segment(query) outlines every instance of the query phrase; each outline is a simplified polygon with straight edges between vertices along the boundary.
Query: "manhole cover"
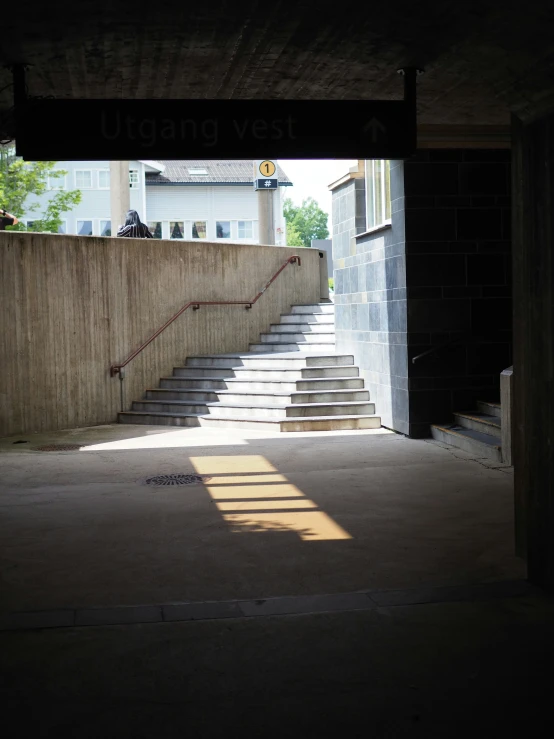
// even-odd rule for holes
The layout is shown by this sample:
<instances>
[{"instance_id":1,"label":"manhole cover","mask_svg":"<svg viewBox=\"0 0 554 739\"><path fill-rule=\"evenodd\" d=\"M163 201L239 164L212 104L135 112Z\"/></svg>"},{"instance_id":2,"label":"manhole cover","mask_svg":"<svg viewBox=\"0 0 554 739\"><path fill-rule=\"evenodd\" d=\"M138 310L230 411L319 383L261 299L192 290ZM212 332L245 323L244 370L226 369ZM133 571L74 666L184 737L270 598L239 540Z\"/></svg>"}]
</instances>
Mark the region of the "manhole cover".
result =
<instances>
[{"instance_id":1,"label":"manhole cover","mask_svg":"<svg viewBox=\"0 0 554 739\"><path fill-rule=\"evenodd\" d=\"M143 483L150 486L187 485L204 483L211 479L210 477L193 474L183 474L178 473L172 474L158 475L146 478Z\"/></svg>"},{"instance_id":2,"label":"manhole cover","mask_svg":"<svg viewBox=\"0 0 554 739\"><path fill-rule=\"evenodd\" d=\"M77 451L81 449L81 445L77 444L54 444L50 445L46 445L34 448L35 450L47 452L72 451Z\"/></svg>"}]
</instances>

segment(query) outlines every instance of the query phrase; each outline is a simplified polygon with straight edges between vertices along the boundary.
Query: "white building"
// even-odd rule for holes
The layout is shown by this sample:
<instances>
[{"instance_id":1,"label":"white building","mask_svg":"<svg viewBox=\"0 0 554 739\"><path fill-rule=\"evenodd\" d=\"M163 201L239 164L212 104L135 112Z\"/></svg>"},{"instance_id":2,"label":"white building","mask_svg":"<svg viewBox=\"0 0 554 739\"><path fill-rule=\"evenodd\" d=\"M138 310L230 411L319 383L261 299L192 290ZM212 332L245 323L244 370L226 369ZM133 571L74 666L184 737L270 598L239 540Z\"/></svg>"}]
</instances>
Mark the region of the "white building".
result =
<instances>
[{"instance_id":1,"label":"white building","mask_svg":"<svg viewBox=\"0 0 554 739\"><path fill-rule=\"evenodd\" d=\"M172 239L201 239L253 243L258 243L258 197L253 185L253 160L172 160L154 161L140 160L129 163L130 207L138 212L142 221L147 223L155 238ZM110 174L109 161L81 161L77 162L57 162L55 168L68 171L64 178L53 178L49 183L50 190L63 189L79 189L82 195L81 203L65 215L60 232L73 234L107 236L117 233L118 223L112 228L110 213ZM275 220L275 244L286 244L286 226L283 214L284 188L292 184L282 169L278 167L279 187L273 191ZM23 220L32 231L33 216L38 219L51 194L45 193L42 197L29 200L39 205L36 211Z\"/></svg>"}]
</instances>

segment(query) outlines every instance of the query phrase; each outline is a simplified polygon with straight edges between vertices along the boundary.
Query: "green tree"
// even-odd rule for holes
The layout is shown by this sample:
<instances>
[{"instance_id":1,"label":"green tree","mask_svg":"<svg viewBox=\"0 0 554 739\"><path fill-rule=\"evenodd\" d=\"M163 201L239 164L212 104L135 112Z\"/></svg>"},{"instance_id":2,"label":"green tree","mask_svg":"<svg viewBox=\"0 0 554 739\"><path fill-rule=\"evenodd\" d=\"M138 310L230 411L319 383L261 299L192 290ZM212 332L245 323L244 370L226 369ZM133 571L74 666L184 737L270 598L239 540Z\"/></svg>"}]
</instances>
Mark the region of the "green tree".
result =
<instances>
[{"instance_id":1,"label":"green tree","mask_svg":"<svg viewBox=\"0 0 554 739\"><path fill-rule=\"evenodd\" d=\"M297 229L293 223L287 223L286 238L287 246L305 247L300 233Z\"/></svg>"},{"instance_id":2,"label":"green tree","mask_svg":"<svg viewBox=\"0 0 554 739\"><path fill-rule=\"evenodd\" d=\"M317 202L311 197L303 200L301 206L294 205L291 199L287 198L284 202L284 214L287 224L287 241L288 245L310 247L313 239L324 239L329 236L328 225L328 214L320 208ZM301 244L292 243L289 239L289 233L292 227L294 233L298 234L300 238Z\"/></svg>"},{"instance_id":3,"label":"green tree","mask_svg":"<svg viewBox=\"0 0 554 739\"><path fill-rule=\"evenodd\" d=\"M38 203L26 203L30 195L40 196L48 191L48 181L66 176L67 172L54 168L55 162L26 162L16 156L13 148L0 147L0 205L18 218L33 216L33 230L42 231L57 232L62 222L62 214L74 208L81 200L80 190L64 191L53 191L43 213L34 215L40 207ZM26 226L21 222L14 226L8 227L9 230L26 230Z\"/></svg>"}]
</instances>

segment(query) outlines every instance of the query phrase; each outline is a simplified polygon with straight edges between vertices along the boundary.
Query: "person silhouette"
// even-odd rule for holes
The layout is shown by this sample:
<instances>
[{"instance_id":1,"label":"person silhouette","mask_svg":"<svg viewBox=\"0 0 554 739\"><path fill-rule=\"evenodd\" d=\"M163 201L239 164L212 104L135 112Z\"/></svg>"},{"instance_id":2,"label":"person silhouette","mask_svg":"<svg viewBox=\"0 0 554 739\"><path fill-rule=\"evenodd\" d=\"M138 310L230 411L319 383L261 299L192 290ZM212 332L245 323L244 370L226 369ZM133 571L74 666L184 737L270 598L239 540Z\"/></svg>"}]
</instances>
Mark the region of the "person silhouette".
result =
<instances>
[{"instance_id":1,"label":"person silhouette","mask_svg":"<svg viewBox=\"0 0 554 739\"><path fill-rule=\"evenodd\" d=\"M140 218L136 210L129 210L126 215L126 220L124 225L119 227L117 234L118 237L141 238L154 238L146 225L140 221Z\"/></svg>"},{"instance_id":2,"label":"person silhouette","mask_svg":"<svg viewBox=\"0 0 554 739\"><path fill-rule=\"evenodd\" d=\"M4 209L0 209L0 230L5 230L6 226L15 225L19 222L17 218L13 215L9 213Z\"/></svg>"}]
</instances>

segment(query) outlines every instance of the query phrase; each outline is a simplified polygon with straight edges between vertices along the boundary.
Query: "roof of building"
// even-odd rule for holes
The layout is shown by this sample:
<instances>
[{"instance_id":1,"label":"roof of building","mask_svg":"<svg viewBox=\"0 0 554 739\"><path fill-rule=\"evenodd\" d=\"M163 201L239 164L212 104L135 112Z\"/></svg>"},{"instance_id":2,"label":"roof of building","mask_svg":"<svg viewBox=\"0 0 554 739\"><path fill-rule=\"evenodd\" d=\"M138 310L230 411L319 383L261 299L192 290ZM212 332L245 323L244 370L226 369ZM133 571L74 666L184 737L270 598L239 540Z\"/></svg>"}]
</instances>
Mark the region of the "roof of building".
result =
<instances>
[{"instance_id":1,"label":"roof of building","mask_svg":"<svg viewBox=\"0 0 554 739\"><path fill-rule=\"evenodd\" d=\"M221 185L225 184L238 185L252 185L253 179L253 160L159 160L155 163L163 166L163 171L159 173L146 172L146 185ZM277 164L277 174L280 186L290 186L292 183L282 168Z\"/></svg>"}]
</instances>

